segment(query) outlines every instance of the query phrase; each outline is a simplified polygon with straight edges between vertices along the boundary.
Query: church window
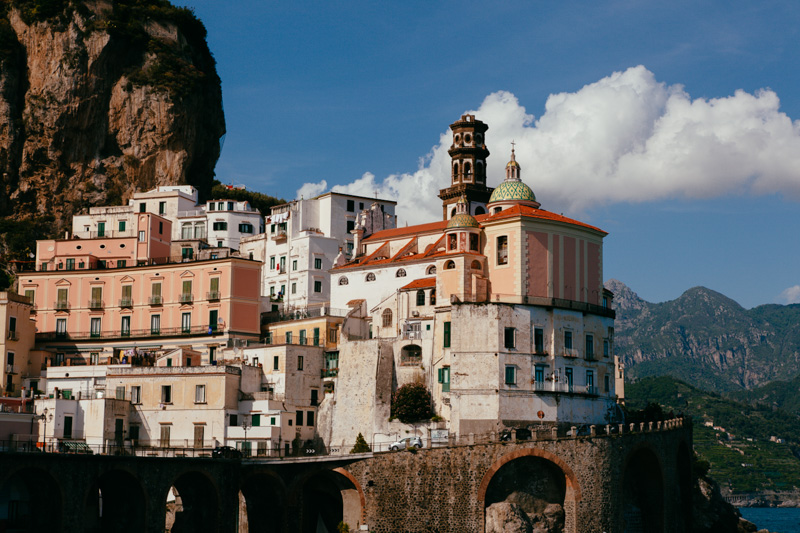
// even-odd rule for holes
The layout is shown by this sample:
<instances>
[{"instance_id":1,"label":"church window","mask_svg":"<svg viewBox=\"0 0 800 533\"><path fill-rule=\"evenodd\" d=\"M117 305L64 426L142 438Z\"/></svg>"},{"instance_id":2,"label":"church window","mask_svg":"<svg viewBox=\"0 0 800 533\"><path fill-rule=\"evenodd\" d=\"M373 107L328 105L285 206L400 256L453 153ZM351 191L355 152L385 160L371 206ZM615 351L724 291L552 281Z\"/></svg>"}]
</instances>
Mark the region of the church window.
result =
<instances>
[{"instance_id":1,"label":"church window","mask_svg":"<svg viewBox=\"0 0 800 533\"><path fill-rule=\"evenodd\" d=\"M392 311L388 308L383 311L382 316L382 326L385 327L390 327L392 324Z\"/></svg>"},{"instance_id":2,"label":"church window","mask_svg":"<svg viewBox=\"0 0 800 533\"><path fill-rule=\"evenodd\" d=\"M508 236L498 236L497 239L497 265L503 265L508 263Z\"/></svg>"},{"instance_id":3,"label":"church window","mask_svg":"<svg viewBox=\"0 0 800 533\"><path fill-rule=\"evenodd\" d=\"M347 277L342 276L342 277L339 278L338 283L340 286L344 285L348 285L349 282Z\"/></svg>"},{"instance_id":4,"label":"church window","mask_svg":"<svg viewBox=\"0 0 800 533\"><path fill-rule=\"evenodd\" d=\"M376 280L376 277L374 273L369 273L368 275L367 273L366 280L367 282L371 282Z\"/></svg>"},{"instance_id":5,"label":"church window","mask_svg":"<svg viewBox=\"0 0 800 533\"><path fill-rule=\"evenodd\" d=\"M435 288L431 290L429 300L430 305L435 305L436 301L436 292Z\"/></svg>"},{"instance_id":6,"label":"church window","mask_svg":"<svg viewBox=\"0 0 800 533\"><path fill-rule=\"evenodd\" d=\"M425 291L423 290L418 290L416 296L416 305L419 306L424 306L425 304Z\"/></svg>"},{"instance_id":7,"label":"church window","mask_svg":"<svg viewBox=\"0 0 800 533\"><path fill-rule=\"evenodd\" d=\"M467 181L472 181L472 168L470 162L465 162L464 165L464 180Z\"/></svg>"},{"instance_id":8,"label":"church window","mask_svg":"<svg viewBox=\"0 0 800 533\"><path fill-rule=\"evenodd\" d=\"M473 251L477 251L478 249L479 237L477 234L470 234L469 243L470 241L470 250Z\"/></svg>"},{"instance_id":9,"label":"church window","mask_svg":"<svg viewBox=\"0 0 800 533\"><path fill-rule=\"evenodd\" d=\"M475 209L475 216L485 214L485 209L481 206L477 206Z\"/></svg>"},{"instance_id":10,"label":"church window","mask_svg":"<svg viewBox=\"0 0 800 533\"><path fill-rule=\"evenodd\" d=\"M459 177L459 165L456 161L453 166L453 182L458 181Z\"/></svg>"},{"instance_id":11,"label":"church window","mask_svg":"<svg viewBox=\"0 0 800 533\"><path fill-rule=\"evenodd\" d=\"M403 269L398 269L398 271L396 273L396 277L406 277L406 271Z\"/></svg>"},{"instance_id":12,"label":"church window","mask_svg":"<svg viewBox=\"0 0 800 533\"><path fill-rule=\"evenodd\" d=\"M451 250L456 250L457 248L457 234L453 233L448 235L448 249Z\"/></svg>"},{"instance_id":13,"label":"church window","mask_svg":"<svg viewBox=\"0 0 800 533\"><path fill-rule=\"evenodd\" d=\"M454 269L455 269L455 265L454 261L450 260L445 263L445 267L444 265L445 270Z\"/></svg>"},{"instance_id":14,"label":"church window","mask_svg":"<svg viewBox=\"0 0 800 533\"><path fill-rule=\"evenodd\" d=\"M473 260L471 264L471 269L476 270L482 270L482 268L480 262L477 260Z\"/></svg>"},{"instance_id":15,"label":"church window","mask_svg":"<svg viewBox=\"0 0 800 533\"><path fill-rule=\"evenodd\" d=\"M426 273L428 275L435 275L436 273L436 266L434 265L432 265L427 268Z\"/></svg>"},{"instance_id":16,"label":"church window","mask_svg":"<svg viewBox=\"0 0 800 533\"><path fill-rule=\"evenodd\" d=\"M457 211L456 212L456 208L451 209L450 218L454 217L455 216Z\"/></svg>"}]
</instances>

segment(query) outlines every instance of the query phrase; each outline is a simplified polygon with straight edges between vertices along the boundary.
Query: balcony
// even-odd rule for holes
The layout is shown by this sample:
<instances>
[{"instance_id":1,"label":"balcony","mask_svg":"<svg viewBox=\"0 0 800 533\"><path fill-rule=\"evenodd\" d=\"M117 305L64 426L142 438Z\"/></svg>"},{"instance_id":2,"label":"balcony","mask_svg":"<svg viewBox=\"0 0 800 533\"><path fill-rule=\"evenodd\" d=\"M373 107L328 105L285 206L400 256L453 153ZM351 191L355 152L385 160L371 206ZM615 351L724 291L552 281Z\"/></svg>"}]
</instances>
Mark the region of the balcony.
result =
<instances>
[{"instance_id":1,"label":"balcony","mask_svg":"<svg viewBox=\"0 0 800 533\"><path fill-rule=\"evenodd\" d=\"M15 341L19 340L18 333L14 330L9 330L7 334L7 340L14 341Z\"/></svg>"},{"instance_id":2,"label":"balcony","mask_svg":"<svg viewBox=\"0 0 800 533\"><path fill-rule=\"evenodd\" d=\"M573 358L578 357L578 350L574 348L564 348L563 351L562 355L565 357L569 357Z\"/></svg>"},{"instance_id":3,"label":"balcony","mask_svg":"<svg viewBox=\"0 0 800 533\"><path fill-rule=\"evenodd\" d=\"M184 293L180 294L179 299L180 303L192 303L193 301L193 294L189 293Z\"/></svg>"},{"instance_id":4,"label":"balcony","mask_svg":"<svg viewBox=\"0 0 800 533\"><path fill-rule=\"evenodd\" d=\"M54 309L59 310L69 311L70 307L70 305L68 301L58 301L54 303Z\"/></svg>"},{"instance_id":5,"label":"balcony","mask_svg":"<svg viewBox=\"0 0 800 533\"><path fill-rule=\"evenodd\" d=\"M149 305L161 305L163 304L163 300L162 296L158 295L160 296L152 296L148 298L148 301Z\"/></svg>"},{"instance_id":6,"label":"balcony","mask_svg":"<svg viewBox=\"0 0 800 533\"><path fill-rule=\"evenodd\" d=\"M95 299L91 299L90 301L89 299L88 307L91 309L103 309L104 307L104 302L103 300Z\"/></svg>"},{"instance_id":7,"label":"balcony","mask_svg":"<svg viewBox=\"0 0 800 533\"><path fill-rule=\"evenodd\" d=\"M6 374L17 374L18 372L18 367L15 365L11 364L7 364L6 367Z\"/></svg>"},{"instance_id":8,"label":"balcony","mask_svg":"<svg viewBox=\"0 0 800 533\"><path fill-rule=\"evenodd\" d=\"M132 298L124 298L119 300L119 307L124 308L129 308L133 307L133 303Z\"/></svg>"},{"instance_id":9,"label":"balcony","mask_svg":"<svg viewBox=\"0 0 800 533\"><path fill-rule=\"evenodd\" d=\"M324 378L334 378L338 376L338 368L331 368L327 369L322 369L321 372L321 377Z\"/></svg>"},{"instance_id":10,"label":"balcony","mask_svg":"<svg viewBox=\"0 0 800 533\"><path fill-rule=\"evenodd\" d=\"M128 329L108 331L92 332L45 332L36 334L36 341L65 340L75 340L102 339L109 340L113 339L130 338L173 337L207 335L218 335L224 332L225 329L215 324L211 326L207 325L193 326L189 328L177 327L168 328Z\"/></svg>"},{"instance_id":11,"label":"balcony","mask_svg":"<svg viewBox=\"0 0 800 533\"><path fill-rule=\"evenodd\" d=\"M207 300L212 301L220 300L220 291L211 291L207 293Z\"/></svg>"},{"instance_id":12,"label":"balcony","mask_svg":"<svg viewBox=\"0 0 800 533\"><path fill-rule=\"evenodd\" d=\"M270 238L275 241L277 242L281 241L285 241L287 238L287 234L286 230L279 230L274 233L271 234Z\"/></svg>"}]
</instances>

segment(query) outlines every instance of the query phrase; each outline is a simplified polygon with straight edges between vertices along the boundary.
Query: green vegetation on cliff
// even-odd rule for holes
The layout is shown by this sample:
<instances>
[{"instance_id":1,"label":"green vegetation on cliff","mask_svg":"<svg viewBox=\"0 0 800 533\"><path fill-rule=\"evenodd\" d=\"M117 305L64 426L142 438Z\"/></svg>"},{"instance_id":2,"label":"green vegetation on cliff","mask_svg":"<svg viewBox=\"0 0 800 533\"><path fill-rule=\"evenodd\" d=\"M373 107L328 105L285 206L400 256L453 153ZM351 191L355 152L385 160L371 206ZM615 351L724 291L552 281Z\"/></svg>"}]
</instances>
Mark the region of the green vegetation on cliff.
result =
<instances>
[{"instance_id":1,"label":"green vegetation on cliff","mask_svg":"<svg viewBox=\"0 0 800 533\"><path fill-rule=\"evenodd\" d=\"M718 394L703 391L669 376L645 378L626 386L626 403L632 409L642 409L650 402L657 402L665 409L691 416L695 422L694 440L695 450L701 458L709 462L711 476L723 486L736 493L791 490L800 484L800 461L796 456L800 439L800 417L782 410L758 404L753 405L728 399ZM782 438L783 443L771 442L770 437ZM704 423L713 423L711 428Z\"/></svg>"},{"instance_id":2,"label":"green vegetation on cliff","mask_svg":"<svg viewBox=\"0 0 800 533\"><path fill-rule=\"evenodd\" d=\"M270 196L259 192L242 189L229 189L218 180L214 180L210 199L220 199L240 201L247 201L254 208L259 210L263 216L269 216L271 206L279 205L287 202L285 200Z\"/></svg>"}]
</instances>

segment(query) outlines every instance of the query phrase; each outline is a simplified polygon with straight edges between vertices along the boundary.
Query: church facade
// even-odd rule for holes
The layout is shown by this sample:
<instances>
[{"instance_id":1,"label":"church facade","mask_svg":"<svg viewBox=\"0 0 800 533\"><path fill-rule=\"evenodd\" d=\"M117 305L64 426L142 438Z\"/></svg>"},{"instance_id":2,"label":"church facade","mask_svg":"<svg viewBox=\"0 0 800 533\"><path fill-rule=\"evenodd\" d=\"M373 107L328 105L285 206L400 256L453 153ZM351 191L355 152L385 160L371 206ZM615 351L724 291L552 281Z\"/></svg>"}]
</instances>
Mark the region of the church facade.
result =
<instances>
[{"instance_id":1,"label":"church facade","mask_svg":"<svg viewBox=\"0 0 800 533\"><path fill-rule=\"evenodd\" d=\"M486 186L486 125L472 115L464 115L453 126L451 186L439 192L443 203L443 220L420 225L379 231L361 239L350 262L340 258L331 272L331 306L351 309L342 327L334 409L349 409L356 422L335 423L329 432L331 442L352 442L356 432L399 432L397 422L388 422L390 394L405 383L421 382L431 391L435 414L442 417L451 435L484 434L505 429L547 425L603 424L616 421L619 369L614 356L612 294L602 287L603 230L541 208L531 188L523 182L513 147L504 180L495 190ZM382 354L370 359L368 345ZM374 388L375 394L364 394L364 387Z\"/></svg>"}]
</instances>

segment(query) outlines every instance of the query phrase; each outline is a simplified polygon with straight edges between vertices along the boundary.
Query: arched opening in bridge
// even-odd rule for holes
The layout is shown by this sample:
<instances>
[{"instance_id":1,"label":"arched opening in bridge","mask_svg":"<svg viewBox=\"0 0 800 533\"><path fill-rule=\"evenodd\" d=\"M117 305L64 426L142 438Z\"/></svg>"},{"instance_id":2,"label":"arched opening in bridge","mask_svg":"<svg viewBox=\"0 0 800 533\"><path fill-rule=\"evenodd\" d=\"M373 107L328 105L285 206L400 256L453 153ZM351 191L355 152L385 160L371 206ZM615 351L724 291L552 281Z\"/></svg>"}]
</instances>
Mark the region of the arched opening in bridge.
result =
<instances>
[{"instance_id":1,"label":"arched opening in bridge","mask_svg":"<svg viewBox=\"0 0 800 533\"><path fill-rule=\"evenodd\" d=\"M677 464L679 489L681 508L678 513L683 516L685 531L692 531L693 518L692 513L693 506L692 497L692 464L691 453L686 443L681 441L678 449Z\"/></svg>"},{"instance_id":2,"label":"arched opening in bridge","mask_svg":"<svg viewBox=\"0 0 800 533\"><path fill-rule=\"evenodd\" d=\"M190 472L179 477L170 488L166 496L166 506L165 531L173 533L184 533L198 531L215 531L219 529L218 516L219 500L216 487L206 476L198 472Z\"/></svg>"},{"instance_id":3,"label":"arched opening in bridge","mask_svg":"<svg viewBox=\"0 0 800 533\"><path fill-rule=\"evenodd\" d=\"M50 474L40 469L34 468L27 468L19 471L0 482L0 530L32 532L45 531L60 531L61 525L62 496L57 484Z\"/></svg>"},{"instance_id":4,"label":"arched opening in bridge","mask_svg":"<svg viewBox=\"0 0 800 533\"><path fill-rule=\"evenodd\" d=\"M493 476L487 487L484 501L487 533L505 531L508 519L515 522L520 531L531 530L552 533L561 533L564 529L565 517L564 504L566 493L566 476L559 466L544 458L533 456L523 456L505 463Z\"/></svg>"},{"instance_id":5,"label":"arched opening in bridge","mask_svg":"<svg viewBox=\"0 0 800 533\"><path fill-rule=\"evenodd\" d=\"M302 522L302 533L316 533L324 531L332 533L337 532L339 523L343 522L349 525L351 531L355 531L359 528L362 511L362 498L358 488L352 479L336 471L324 471L309 478L304 484L302 490L303 505Z\"/></svg>"},{"instance_id":6,"label":"arched opening in bridge","mask_svg":"<svg viewBox=\"0 0 800 533\"><path fill-rule=\"evenodd\" d=\"M110 531L121 532L138 532L146 530L146 499L140 483L134 476L127 472L119 470L114 470L103 475L92 487L86 497L83 523L85 532L90 533L97 533Z\"/></svg>"},{"instance_id":7,"label":"arched opening in bridge","mask_svg":"<svg viewBox=\"0 0 800 533\"><path fill-rule=\"evenodd\" d=\"M285 503L284 499L285 489L282 482L275 476L263 474L255 474L244 481L241 488L241 496L244 501L244 508L247 525L247 531L263 533L284 531L285 523ZM242 530L240 521L240 531Z\"/></svg>"},{"instance_id":8,"label":"arched opening in bridge","mask_svg":"<svg viewBox=\"0 0 800 533\"><path fill-rule=\"evenodd\" d=\"M623 532L628 533L661 533L663 529L663 499L664 495L662 471L657 456L646 447L634 452L629 458L626 465L623 478Z\"/></svg>"}]
</instances>

